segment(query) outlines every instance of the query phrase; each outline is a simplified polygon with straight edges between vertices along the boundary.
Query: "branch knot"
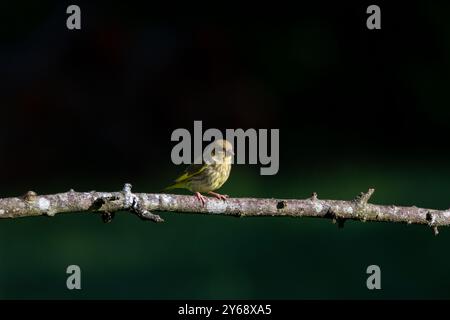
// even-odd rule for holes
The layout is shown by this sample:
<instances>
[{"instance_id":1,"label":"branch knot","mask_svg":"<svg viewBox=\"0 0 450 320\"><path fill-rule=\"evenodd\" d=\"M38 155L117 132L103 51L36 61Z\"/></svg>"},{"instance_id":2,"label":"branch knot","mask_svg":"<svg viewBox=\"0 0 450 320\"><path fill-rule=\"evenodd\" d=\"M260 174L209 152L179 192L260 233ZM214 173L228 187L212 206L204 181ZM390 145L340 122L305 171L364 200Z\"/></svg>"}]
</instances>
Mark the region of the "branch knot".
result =
<instances>
[{"instance_id":1,"label":"branch knot","mask_svg":"<svg viewBox=\"0 0 450 320\"><path fill-rule=\"evenodd\" d=\"M128 209L128 208L132 208L136 201L135 200L135 195L131 192L132 186L130 183L126 183L124 186L123 190L124 196L124 207Z\"/></svg>"},{"instance_id":2,"label":"branch knot","mask_svg":"<svg viewBox=\"0 0 450 320\"><path fill-rule=\"evenodd\" d=\"M144 220L150 220L154 222L164 222L164 220L158 215L153 214L147 210L141 205L140 200L136 195L131 192L132 186L130 183L126 183L123 188L124 198L124 207L129 210L133 212L137 215Z\"/></svg>"}]
</instances>

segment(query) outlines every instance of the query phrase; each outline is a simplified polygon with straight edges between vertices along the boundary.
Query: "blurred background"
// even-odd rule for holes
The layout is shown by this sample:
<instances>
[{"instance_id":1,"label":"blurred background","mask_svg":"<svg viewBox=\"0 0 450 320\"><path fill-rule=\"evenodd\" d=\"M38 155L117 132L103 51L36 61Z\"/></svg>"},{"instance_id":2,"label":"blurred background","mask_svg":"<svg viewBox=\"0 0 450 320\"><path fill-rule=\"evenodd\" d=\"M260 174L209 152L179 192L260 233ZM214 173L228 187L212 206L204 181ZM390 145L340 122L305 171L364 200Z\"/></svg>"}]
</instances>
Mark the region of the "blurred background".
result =
<instances>
[{"instance_id":1,"label":"blurred background","mask_svg":"<svg viewBox=\"0 0 450 320\"><path fill-rule=\"evenodd\" d=\"M171 164L171 132L177 128L193 129L193 120L203 120L203 128L280 128L280 170L276 176L259 176L259 165L236 165L221 192L234 197L306 198L315 190L320 198L349 199L373 186L376 190L373 203L407 205L443 209L450 207L449 125L450 36L449 5L413 0L407 4L380 4L382 30L366 29L366 7L373 3L348 4L320 1L301 3L291 7L274 6L180 7L162 8L151 3L66 1L19 1L3 3L0 33L0 198L20 195L31 189L41 194L78 190L119 191L125 182L133 183L135 192L159 192L184 168ZM73 214L0 221L0 299L56 298L61 299L337 299L450 298L450 230L444 227L436 238L428 227L397 224L348 222L342 230L325 219L259 218L244 219L163 213L165 224L146 223L127 213L119 213L111 224L103 224L97 215ZM66 268L73 263L82 269L82 290L66 290ZM366 287L366 267L372 264L380 265L382 290L369 291ZM81 31L66 29L66 7L74 3L81 7Z\"/></svg>"}]
</instances>

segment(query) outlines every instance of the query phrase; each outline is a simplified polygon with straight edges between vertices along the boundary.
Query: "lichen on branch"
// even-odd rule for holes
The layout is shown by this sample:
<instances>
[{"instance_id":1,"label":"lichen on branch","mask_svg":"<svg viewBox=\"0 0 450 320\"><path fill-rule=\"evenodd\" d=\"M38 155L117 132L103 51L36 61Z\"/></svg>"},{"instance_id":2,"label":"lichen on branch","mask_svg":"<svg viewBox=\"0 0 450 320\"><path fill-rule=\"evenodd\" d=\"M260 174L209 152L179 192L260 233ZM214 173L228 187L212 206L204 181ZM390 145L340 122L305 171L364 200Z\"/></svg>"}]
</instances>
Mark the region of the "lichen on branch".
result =
<instances>
[{"instance_id":1,"label":"lichen on branch","mask_svg":"<svg viewBox=\"0 0 450 320\"><path fill-rule=\"evenodd\" d=\"M374 192L374 188L362 193L352 200L320 200L315 192L310 198L303 199L229 198L225 201L213 198L209 198L204 206L193 196L158 193L132 193L131 186L128 182L120 192L76 192L72 190L67 192L50 195L39 195L31 191L20 197L4 198L0 200L0 218L15 218L45 215L50 216L57 214L73 212L83 212L100 213L104 222L111 222L116 211L128 211L142 219L157 222L165 221L155 212L191 213L242 217L255 216L282 216L327 218L331 219L341 227L346 220L372 221L383 222L401 222L409 224L422 224L431 227L436 235L439 227L450 225L450 210L438 210L413 207L379 205L368 203Z\"/></svg>"}]
</instances>

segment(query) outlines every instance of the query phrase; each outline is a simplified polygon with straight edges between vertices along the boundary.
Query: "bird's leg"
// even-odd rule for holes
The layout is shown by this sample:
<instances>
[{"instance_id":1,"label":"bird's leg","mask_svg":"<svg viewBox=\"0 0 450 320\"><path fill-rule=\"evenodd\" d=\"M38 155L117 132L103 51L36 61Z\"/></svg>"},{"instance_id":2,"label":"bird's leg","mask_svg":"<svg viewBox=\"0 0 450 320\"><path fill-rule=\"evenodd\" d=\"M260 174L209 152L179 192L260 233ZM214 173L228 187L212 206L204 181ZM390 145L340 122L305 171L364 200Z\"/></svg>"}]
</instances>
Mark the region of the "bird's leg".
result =
<instances>
[{"instance_id":1,"label":"bird's leg","mask_svg":"<svg viewBox=\"0 0 450 320\"><path fill-rule=\"evenodd\" d=\"M206 201L206 197L199 193L200 192L195 192L195 196L202 204L202 206L205 206Z\"/></svg>"},{"instance_id":2,"label":"bird's leg","mask_svg":"<svg viewBox=\"0 0 450 320\"><path fill-rule=\"evenodd\" d=\"M224 195L220 194L219 194L211 191L207 193L217 198L218 199L223 200L225 201L228 197L228 195Z\"/></svg>"}]
</instances>

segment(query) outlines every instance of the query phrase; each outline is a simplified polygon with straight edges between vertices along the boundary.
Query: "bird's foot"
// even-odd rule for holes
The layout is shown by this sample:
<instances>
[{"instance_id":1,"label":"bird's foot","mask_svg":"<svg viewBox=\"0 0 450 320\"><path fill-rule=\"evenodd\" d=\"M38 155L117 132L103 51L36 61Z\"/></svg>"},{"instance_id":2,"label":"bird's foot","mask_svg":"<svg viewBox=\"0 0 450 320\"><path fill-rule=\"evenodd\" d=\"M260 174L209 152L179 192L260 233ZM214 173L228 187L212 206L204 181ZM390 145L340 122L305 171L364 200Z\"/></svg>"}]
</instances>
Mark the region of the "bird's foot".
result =
<instances>
[{"instance_id":1,"label":"bird's foot","mask_svg":"<svg viewBox=\"0 0 450 320\"><path fill-rule=\"evenodd\" d=\"M202 206L205 206L206 201L206 197L199 193L200 192L195 192L195 196L202 204Z\"/></svg>"},{"instance_id":2,"label":"bird's foot","mask_svg":"<svg viewBox=\"0 0 450 320\"><path fill-rule=\"evenodd\" d=\"M220 200L226 201L228 197L228 195L224 195L220 194L219 194L211 191L207 193L215 197Z\"/></svg>"}]
</instances>

